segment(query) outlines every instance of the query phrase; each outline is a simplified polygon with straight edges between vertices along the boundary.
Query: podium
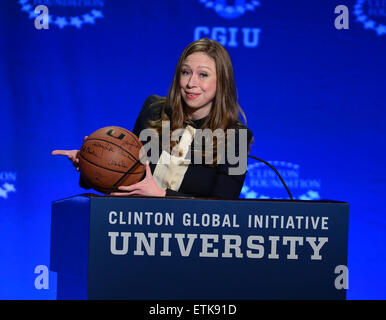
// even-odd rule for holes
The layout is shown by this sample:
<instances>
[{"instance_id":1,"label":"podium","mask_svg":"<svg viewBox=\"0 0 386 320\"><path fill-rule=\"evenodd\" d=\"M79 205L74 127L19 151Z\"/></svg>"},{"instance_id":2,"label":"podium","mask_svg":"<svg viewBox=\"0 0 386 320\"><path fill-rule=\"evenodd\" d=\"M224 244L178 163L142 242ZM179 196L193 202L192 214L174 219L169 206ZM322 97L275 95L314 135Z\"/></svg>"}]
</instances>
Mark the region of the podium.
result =
<instances>
[{"instance_id":1,"label":"podium","mask_svg":"<svg viewBox=\"0 0 386 320\"><path fill-rule=\"evenodd\" d=\"M242 199L232 200L138 197L124 198L84 194L52 202L50 270L57 273L57 299L117 299L140 300L246 300L269 299L346 299L346 289L341 287L343 272L347 264L348 226L348 203L335 201L263 200Z\"/></svg>"}]
</instances>

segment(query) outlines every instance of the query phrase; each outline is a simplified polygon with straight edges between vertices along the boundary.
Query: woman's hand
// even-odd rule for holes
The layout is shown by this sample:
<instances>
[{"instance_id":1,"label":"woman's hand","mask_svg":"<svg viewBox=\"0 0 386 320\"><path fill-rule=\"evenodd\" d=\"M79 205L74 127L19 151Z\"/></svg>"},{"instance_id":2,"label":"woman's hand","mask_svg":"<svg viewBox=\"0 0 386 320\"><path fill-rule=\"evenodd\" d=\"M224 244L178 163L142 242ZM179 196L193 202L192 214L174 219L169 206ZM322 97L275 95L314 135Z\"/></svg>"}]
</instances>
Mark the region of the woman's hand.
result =
<instances>
[{"instance_id":1,"label":"woman's hand","mask_svg":"<svg viewBox=\"0 0 386 320\"><path fill-rule=\"evenodd\" d=\"M146 172L145 178L141 181L135 184L128 186L121 186L117 188L120 191L111 193L111 195L116 196L129 196L133 195L148 196L152 196L163 197L166 195L166 191L160 188L155 181L152 175L150 167L147 161L145 166Z\"/></svg>"},{"instance_id":2,"label":"woman's hand","mask_svg":"<svg viewBox=\"0 0 386 320\"><path fill-rule=\"evenodd\" d=\"M68 157L68 159L72 161L72 163L78 172L79 170L79 150L54 150L53 152L52 150L52 155L63 155Z\"/></svg>"},{"instance_id":3,"label":"woman's hand","mask_svg":"<svg viewBox=\"0 0 386 320\"><path fill-rule=\"evenodd\" d=\"M54 150L53 152L52 150L52 155L62 155L67 156L70 161L72 161L72 163L78 172L79 170L79 150ZM86 140L88 137L89 136L85 136L84 140Z\"/></svg>"}]
</instances>

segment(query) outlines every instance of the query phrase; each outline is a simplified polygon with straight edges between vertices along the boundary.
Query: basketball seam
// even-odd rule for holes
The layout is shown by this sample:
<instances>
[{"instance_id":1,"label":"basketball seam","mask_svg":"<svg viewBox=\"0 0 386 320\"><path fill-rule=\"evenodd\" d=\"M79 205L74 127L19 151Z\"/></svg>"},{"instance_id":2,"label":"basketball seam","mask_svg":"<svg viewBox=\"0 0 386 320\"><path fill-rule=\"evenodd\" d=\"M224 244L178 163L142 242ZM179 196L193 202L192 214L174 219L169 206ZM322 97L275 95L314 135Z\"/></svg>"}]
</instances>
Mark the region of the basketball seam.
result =
<instances>
[{"instance_id":1,"label":"basketball seam","mask_svg":"<svg viewBox=\"0 0 386 320\"><path fill-rule=\"evenodd\" d=\"M142 143L136 135L130 131L126 129L122 128L120 129L125 131L133 137L134 137L137 144L137 146L141 147L143 146Z\"/></svg>"},{"instance_id":2,"label":"basketball seam","mask_svg":"<svg viewBox=\"0 0 386 320\"><path fill-rule=\"evenodd\" d=\"M87 159L81 154L80 153L80 157L84 159L86 161L98 167L102 168L106 170L112 171L118 173L126 174L129 169L126 171L119 171L108 168L105 167L95 163ZM139 172L137 173L130 173L127 175L134 174L140 174Z\"/></svg>"},{"instance_id":3,"label":"basketball seam","mask_svg":"<svg viewBox=\"0 0 386 320\"><path fill-rule=\"evenodd\" d=\"M131 160L137 161L136 157L131 153L123 148L117 144L113 143L115 142L110 142L110 141L99 138L89 138L85 141L97 140L106 142L116 146L117 147L124 151L128 153L132 158Z\"/></svg>"}]
</instances>

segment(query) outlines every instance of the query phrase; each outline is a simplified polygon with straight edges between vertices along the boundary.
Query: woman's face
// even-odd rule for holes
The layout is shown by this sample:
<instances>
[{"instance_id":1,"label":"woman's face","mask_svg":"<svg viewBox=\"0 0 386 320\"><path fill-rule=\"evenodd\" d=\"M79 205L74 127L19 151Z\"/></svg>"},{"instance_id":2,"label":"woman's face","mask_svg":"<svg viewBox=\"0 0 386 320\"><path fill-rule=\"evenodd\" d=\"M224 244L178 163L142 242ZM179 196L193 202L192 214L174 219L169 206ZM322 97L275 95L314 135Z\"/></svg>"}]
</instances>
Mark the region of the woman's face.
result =
<instances>
[{"instance_id":1,"label":"woman's face","mask_svg":"<svg viewBox=\"0 0 386 320\"><path fill-rule=\"evenodd\" d=\"M180 83L180 88L182 97L186 105L186 111L189 117L194 120L202 118L209 114L212 106L213 100L216 94L216 82L217 82L215 61L205 53L201 52L197 52L188 56L183 63L181 68Z\"/></svg>"}]
</instances>

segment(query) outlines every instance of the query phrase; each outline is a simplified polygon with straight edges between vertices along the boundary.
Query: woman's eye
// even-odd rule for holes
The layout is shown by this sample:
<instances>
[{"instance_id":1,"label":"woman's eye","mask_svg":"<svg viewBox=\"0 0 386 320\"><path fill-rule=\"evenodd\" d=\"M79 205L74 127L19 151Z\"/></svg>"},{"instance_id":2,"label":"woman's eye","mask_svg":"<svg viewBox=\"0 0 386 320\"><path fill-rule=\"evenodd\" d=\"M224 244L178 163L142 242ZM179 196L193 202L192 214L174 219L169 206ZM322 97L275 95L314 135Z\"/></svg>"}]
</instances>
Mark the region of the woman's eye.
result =
<instances>
[{"instance_id":1,"label":"woman's eye","mask_svg":"<svg viewBox=\"0 0 386 320\"><path fill-rule=\"evenodd\" d=\"M209 76L205 73L201 73L200 76L202 77L206 77Z\"/></svg>"},{"instance_id":2,"label":"woman's eye","mask_svg":"<svg viewBox=\"0 0 386 320\"><path fill-rule=\"evenodd\" d=\"M185 75L189 75L190 72L186 70L182 70L182 74Z\"/></svg>"}]
</instances>

